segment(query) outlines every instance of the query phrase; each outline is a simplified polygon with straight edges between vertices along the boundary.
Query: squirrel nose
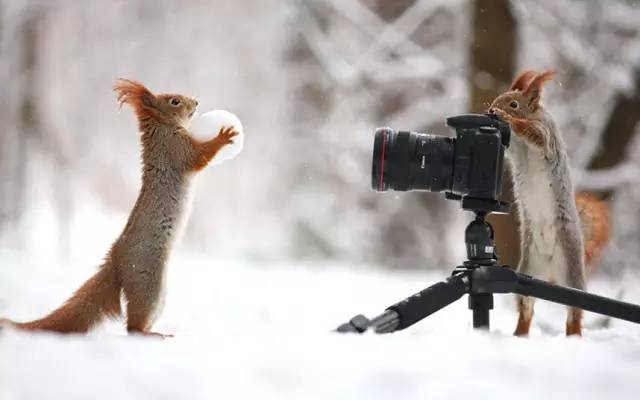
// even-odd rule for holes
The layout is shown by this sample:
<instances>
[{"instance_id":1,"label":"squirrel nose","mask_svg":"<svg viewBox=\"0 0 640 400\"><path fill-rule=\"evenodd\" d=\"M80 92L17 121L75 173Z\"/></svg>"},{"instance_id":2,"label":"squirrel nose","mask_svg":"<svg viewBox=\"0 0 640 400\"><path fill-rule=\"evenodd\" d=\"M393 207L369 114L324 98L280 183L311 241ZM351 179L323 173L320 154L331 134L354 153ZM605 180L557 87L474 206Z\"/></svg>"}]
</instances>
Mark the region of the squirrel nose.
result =
<instances>
[{"instance_id":1,"label":"squirrel nose","mask_svg":"<svg viewBox=\"0 0 640 400\"><path fill-rule=\"evenodd\" d=\"M495 113L495 109L493 108L491 108L488 110L490 114L494 114Z\"/></svg>"}]
</instances>

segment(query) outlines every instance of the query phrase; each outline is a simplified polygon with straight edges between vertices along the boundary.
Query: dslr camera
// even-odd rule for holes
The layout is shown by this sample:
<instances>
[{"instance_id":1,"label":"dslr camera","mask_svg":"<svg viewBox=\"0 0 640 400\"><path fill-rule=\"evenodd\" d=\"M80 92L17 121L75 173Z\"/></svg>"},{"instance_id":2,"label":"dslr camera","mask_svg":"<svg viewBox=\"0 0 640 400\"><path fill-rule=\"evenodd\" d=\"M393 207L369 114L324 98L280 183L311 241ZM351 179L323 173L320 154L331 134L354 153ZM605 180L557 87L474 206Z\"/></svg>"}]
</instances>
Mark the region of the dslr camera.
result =
<instances>
[{"instance_id":1,"label":"dslr camera","mask_svg":"<svg viewBox=\"0 0 640 400\"><path fill-rule=\"evenodd\" d=\"M387 127L377 129L375 133L372 168L372 188L380 192L390 190L401 191L418 190L436 192L444 192L448 199L461 200L463 209L491 212L508 212L508 205L497 200L501 193L504 161L504 153L510 142L510 129L508 124L491 115L477 114L465 114L446 118L446 125L455 131L455 138L431 134L405 131L396 131Z\"/></svg>"}]
</instances>

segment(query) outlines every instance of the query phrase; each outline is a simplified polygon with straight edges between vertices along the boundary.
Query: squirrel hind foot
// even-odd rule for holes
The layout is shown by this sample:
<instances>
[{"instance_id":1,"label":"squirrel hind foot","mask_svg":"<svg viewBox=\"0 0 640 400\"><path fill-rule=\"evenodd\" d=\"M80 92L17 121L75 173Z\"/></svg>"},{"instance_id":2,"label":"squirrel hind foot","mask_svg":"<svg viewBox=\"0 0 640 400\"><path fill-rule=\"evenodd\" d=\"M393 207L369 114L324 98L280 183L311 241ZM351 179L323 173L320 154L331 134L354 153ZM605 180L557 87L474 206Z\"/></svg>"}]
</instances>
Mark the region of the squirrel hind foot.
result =
<instances>
[{"instance_id":1,"label":"squirrel hind foot","mask_svg":"<svg viewBox=\"0 0 640 400\"><path fill-rule=\"evenodd\" d=\"M578 336L582 336L582 317L583 313L581 309L571 308L568 312L568 318L566 324L566 336L572 336L574 335Z\"/></svg>"},{"instance_id":2,"label":"squirrel hind foot","mask_svg":"<svg viewBox=\"0 0 640 400\"><path fill-rule=\"evenodd\" d=\"M530 329L532 318L530 318L532 317L526 318L526 316L521 313L520 313L518 321L516 328L514 332L514 336L523 337L528 337Z\"/></svg>"},{"instance_id":3,"label":"squirrel hind foot","mask_svg":"<svg viewBox=\"0 0 640 400\"><path fill-rule=\"evenodd\" d=\"M577 336L581 337L582 335L582 329L581 322L579 321L573 321L575 322L567 323L566 328L566 336Z\"/></svg>"}]
</instances>

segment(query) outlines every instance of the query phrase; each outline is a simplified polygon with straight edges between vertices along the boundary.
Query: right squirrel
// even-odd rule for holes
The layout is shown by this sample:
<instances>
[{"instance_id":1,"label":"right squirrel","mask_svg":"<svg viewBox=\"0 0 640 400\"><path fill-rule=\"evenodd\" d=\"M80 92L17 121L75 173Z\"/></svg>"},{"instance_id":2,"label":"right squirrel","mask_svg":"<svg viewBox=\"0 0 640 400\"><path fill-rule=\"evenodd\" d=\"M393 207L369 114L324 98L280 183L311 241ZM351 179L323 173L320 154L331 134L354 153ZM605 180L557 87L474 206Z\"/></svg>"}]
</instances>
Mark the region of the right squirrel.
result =
<instances>
[{"instance_id":1,"label":"right squirrel","mask_svg":"<svg viewBox=\"0 0 640 400\"><path fill-rule=\"evenodd\" d=\"M489 113L497 116L509 124L515 135L511 145L506 154L512 168L514 188L519 213L521 244L521 257L518 267L519 272L585 291L586 280L585 263L595 263L609 236L609 216L607 206L595 197L581 193L576 195L570 173L569 160L563 138L553 118L540 101L543 85L554 77L554 71L535 72L525 71L516 77L509 91L497 97L490 106ZM518 336L528 336L534 309L534 298L518 295L519 318L514 334ZM566 335L582 335L582 310L569 306L566 327Z\"/></svg>"}]
</instances>

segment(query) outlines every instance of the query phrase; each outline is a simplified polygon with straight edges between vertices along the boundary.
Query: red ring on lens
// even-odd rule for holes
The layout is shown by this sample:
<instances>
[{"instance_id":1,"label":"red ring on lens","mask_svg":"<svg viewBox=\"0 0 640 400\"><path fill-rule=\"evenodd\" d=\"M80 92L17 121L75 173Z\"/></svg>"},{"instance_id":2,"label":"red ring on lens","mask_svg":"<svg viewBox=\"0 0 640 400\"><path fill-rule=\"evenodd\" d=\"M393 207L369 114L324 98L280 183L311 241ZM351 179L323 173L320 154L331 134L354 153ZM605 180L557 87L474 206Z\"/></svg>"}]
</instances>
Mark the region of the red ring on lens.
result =
<instances>
[{"instance_id":1,"label":"red ring on lens","mask_svg":"<svg viewBox=\"0 0 640 400\"><path fill-rule=\"evenodd\" d=\"M380 174L379 191L383 191L384 189L384 166L385 156L387 144L387 132L383 132L383 139L381 157L381 169Z\"/></svg>"}]
</instances>

